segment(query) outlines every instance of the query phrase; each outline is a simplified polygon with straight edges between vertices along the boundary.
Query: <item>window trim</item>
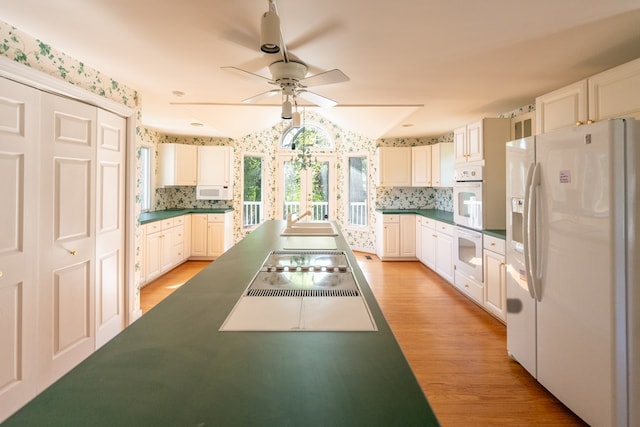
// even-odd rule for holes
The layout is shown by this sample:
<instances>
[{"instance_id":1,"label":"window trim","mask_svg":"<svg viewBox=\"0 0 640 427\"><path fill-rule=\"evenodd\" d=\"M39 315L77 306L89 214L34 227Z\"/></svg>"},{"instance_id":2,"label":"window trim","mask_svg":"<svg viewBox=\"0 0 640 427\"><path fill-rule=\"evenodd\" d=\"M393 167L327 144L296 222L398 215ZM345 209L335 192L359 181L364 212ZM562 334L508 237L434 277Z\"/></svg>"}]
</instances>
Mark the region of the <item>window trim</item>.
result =
<instances>
[{"instance_id":1,"label":"window trim","mask_svg":"<svg viewBox=\"0 0 640 427\"><path fill-rule=\"evenodd\" d=\"M369 231L372 223L371 216L372 202L371 204L372 190L372 183L370 178L371 168L370 155L366 152L350 152L345 155L343 164L344 176L343 183L346 194L344 198L343 206L344 224L343 228L360 231ZM367 188L366 200L367 204L366 209L367 213L366 218L366 225L359 225L351 224L349 216L350 203L349 199L350 183L350 158L364 158L367 166L366 180Z\"/></svg>"},{"instance_id":2,"label":"window trim","mask_svg":"<svg viewBox=\"0 0 640 427\"><path fill-rule=\"evenodd\" d=\"M146 210L142 208L143 204L141 199L140 204L141 208L141 212L148 212L152 211L155 204L156 164L157 151L155 145L150 143L141 143L139 147L140 153L142 153L142 150L148 150L149 155L148 176L148 183L149 187L148 191L149 197L149 206ZM142 186L143 177L140 176ZM142 188L140 188L140 193L142 197ZM143 169L141 164L140 171L144 170Z\"/></svg>"},{"instance_id":3,"label":"window trim","mask_svg":"<svg viewBox=\"0 0 640 427\"><path fill-rule=\"evenodd\" d=\"M317 123L313 122L309 122L304 124L305 127L315 128L322 132L328 142L328 147L319 147L313 146L309 147L309 151L328 153L336 151L335 143L331 135L325 127ZM282 152L300 151L297 149L293 150L289 147L284 147L283 144L286 137L289 133L294 131L300 128L295 128L291 126L283 130L283 132L278 143L277 151Z\"/></svg>"},{"instance_id":4,"label":"window trim","mask_svg":"<svg viewBox=\"0 0 640 427\"><path fill-rule=\"evenodd\" d=\"M267 157L267 155L263 153L247 152L242 153L241 169L242 173L242 180L240 189L241 193L241 217L240 219L242 230L251 230L262 224L266 219L266 199L267 199L265 191L267 187L266 185L265 168ZM255 157L261 159L261 181L262 209L260 213L260 219L258 224L245 226L244 215L244 189L245 177L244 170L246 157Z\"/></svg>"}]
</instances>

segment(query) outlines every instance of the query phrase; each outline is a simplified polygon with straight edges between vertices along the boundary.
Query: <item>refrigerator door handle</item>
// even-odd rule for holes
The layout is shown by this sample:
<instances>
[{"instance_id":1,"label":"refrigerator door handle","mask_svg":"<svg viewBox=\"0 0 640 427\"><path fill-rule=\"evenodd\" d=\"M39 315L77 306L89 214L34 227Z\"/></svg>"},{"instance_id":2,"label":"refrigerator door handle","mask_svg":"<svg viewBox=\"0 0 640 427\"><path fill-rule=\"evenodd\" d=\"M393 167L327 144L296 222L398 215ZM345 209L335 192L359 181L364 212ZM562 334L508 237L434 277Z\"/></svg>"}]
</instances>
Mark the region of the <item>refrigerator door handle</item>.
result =
<instances>
[{"instance_id":1,"label":"refrigerator door handle","mask_svg":"<svg viewBox=\"0 0 640 427\"><path fill-rule=\"evenodd\" d=\"M533 291L533 295L537 301L541 301L541 279L538 274L539 266L537 230L538 214L537 198L540 182L540 164L536 163L533 169L530 184L528 202L527 227L528 243L526 260L528 261L527 275L531 282L529 286Z\"/></svg>"},{"instance_id":2,"label":"refrigerator door handle","mask_svg":"<svg viewBox=\"0 0 640 427\"><path fill-rule=\"evenodd\" d=\"M527 173L523 211L523 220L525 229L523 235L523 245L527 287L530 295L532 298L537 299L535 293L531 271L530 260L530 254L531 250L530 246L531 236L530 238L531 223L531 212L530 208L531 186L535 164L530 164Z\"/></svg>"}]
</instances>

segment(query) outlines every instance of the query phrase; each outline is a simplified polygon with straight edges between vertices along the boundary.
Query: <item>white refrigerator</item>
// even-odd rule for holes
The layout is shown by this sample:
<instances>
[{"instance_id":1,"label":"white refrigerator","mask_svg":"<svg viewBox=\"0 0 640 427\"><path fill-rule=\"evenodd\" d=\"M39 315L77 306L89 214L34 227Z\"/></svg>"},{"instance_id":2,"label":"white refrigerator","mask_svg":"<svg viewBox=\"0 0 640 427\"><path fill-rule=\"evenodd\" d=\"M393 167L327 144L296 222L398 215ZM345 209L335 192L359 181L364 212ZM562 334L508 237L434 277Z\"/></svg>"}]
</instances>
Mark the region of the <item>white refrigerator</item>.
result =
<instances>
[{"instance_id":1,"label":"white refrigerator","mask_svg":"<svg viewBox=\"0 0 640 427\"><path fill-rule=\"evenodd\" d=\"M534 376L542 385L591 426L640 426L640 280L638 276L640 265L640 193L640 126L634 119L618 119L552 132L507 143L507 347L509 354Z\"/></svg>"}]
</instances>

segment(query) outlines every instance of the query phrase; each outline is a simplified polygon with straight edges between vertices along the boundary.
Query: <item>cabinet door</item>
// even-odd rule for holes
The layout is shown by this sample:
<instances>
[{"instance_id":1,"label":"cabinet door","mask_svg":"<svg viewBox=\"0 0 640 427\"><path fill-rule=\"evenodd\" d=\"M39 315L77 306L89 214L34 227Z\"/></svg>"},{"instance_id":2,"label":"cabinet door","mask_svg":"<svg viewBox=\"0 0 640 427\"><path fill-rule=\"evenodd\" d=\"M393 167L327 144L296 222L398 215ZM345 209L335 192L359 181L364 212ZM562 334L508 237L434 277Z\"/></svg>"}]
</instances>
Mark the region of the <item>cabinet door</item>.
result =
<instances>
[{"instance_id":1,"label":"cabinet door","mask_svg":"<svg viewBox=\"0 0 640 427\"><path fill-rule=\"evenodd\" d=\"M411 147L412 173L412 186L417 187L428 187L432 185L432 147L431 145Z\"/></svg>"},{"instance_id":2,"label":"cabinet door","mask_svg":"<svg viewBox=\"0 0 640 427\"><path fill-rule=\"evenodd\" d=\"M415 244L415 215L410 215L406 214L400 216L400 256L402 257L411 258L415 257L416 253Z\"/></svg>"},{"instance_id":3,"label":"cabinet door","mask_svg":"<svg viewBox=\"0 0 640 427\"><path fill-rule=\"evenodd\" d=\"M586 123L588 119L587 99L587 80L583 80L575 83L536 98L536 134L541 134L556 129L565 127L574 126L579 123Z\"/></svg>"},{"instance_id":4,"label":"cabinet door","mask_svg":"<svg viewBox=\"0 0 640 427\"><path fill-rule=\"evenodd\" d=\"M380 147L377 154L378 166L378 185L390 187L411 187L411 148L407 147Z\"/></svg>"},{"instance_id":5,"label":"cabinet door","mask_svg":"<svg viewBox=\"0 0 640 427\"><path fill-rule=\"evenodd\" d=\"M191 229L191 256L198 257L202 257L207 256L207 242L208 238L207 221L207 214L193 214L191 220L192 224Z\"/></svg>"},{"instance_id":6,"label":"cabinet door","mask_svg":"<svg viewBox=\"0 0 640 427\"><path fill-rule=\"evenodd\" d=\"M590 120L596 121L608 119L633 116L640 119L640 59L638 59L622 65L598 74L588 79L589 110L588 115Z\"/></svg>"},{"instance_id":7,"label":"cabinet door","mask_svg":"<svg viewBox=\"0 0 640 427\"><path fill-rule=\"evenodd\" d=\"M198 185L218 185L225 186L232 185L232 147L224 146L198 146L198 177L197 179Z\"/></svg>"},{"instance_id":8,"label":"cabinet door","mask_svg":"<svg viewBox=\"0 0 640 427\"><path fill-rule=\"evenodd\" d=\"M483 250L484 266L484 304L485 308L502 320L506 320L506 273L504 256L488 250Z\"/></svg>"},{"instance_id":9,"label":"cabinet door","mask_svg":"<svg viewBox=\"0 0 640 427\"><path fill-rule=\"evenodd\" d=\"M415 245L416 257L419 261L423 262L422 249L422 217L416 215L415 228Z\"/></svg>"},{"instance_id":10,"label":"cabinet door","mask_svg":"<svg viewBox=\"0 0 640 427\"><path fill-rule=\"evenodd\" d=\"M441 276L449 282L453 284L453 239L451 236L441 233L436 233L437 239L437 245L435 251L435 271Z\"/></svg>"},{"instance_id":11,"label":"cabinet door","mask_svg":"<svg viewBox=\"0 0 640 427\"><path fill-rule=\"evenodd\" d=\"M483 121L478 121L467 126L467 151L466 158L467 162L482 161L483 159Z\"/></svg>"},{"instance_id":12,"label":"cabinet door","mask_svg":"<svg viewBox=\"0 0 640 427\"><path fill-rule=\"evenodd\" d=\"M433 228L428 227L423 224L422 229L422 249L423 263L433 270L435 270L436 252L436 234Z\"/></svg>"},{"instance_id":13,"label":"cabinet door","mask_svg":"<svg viewBox=\"0 0 640 427\"><path fill-rule=\"evenodd\" d=\"M467 130L466 126L454 130L454 156L456 164L466 163L467 159Z\"/></svg>"},{"instance_id":14,"label":"cabinet door","mask_svg":"<svg viewBox=\"0 0 640 427\"><path fill-rule=\"evenodd\" d=\"M208 230L207 234L208 238L207 246L208 248L206 256L216 258L223 254L225 249L225 241L224 237L225 233L225 226L224 222L208 222Z\"/></svg>"},{"instance_id":15,"label":"cabinet door","mask_svg":"<svg viewBox=\"0 0 640 427\"><path fill-rule=\"evenodd\" d=\"M162 253L161 238L162 232L156 232L154 233L150 233L146 235L144 247L144 255L146 279L148 282L161 274L162 270Z\"/></svg>"},{"instance_id":16,"label":"cabinet door","mask_svg":"<svg viewBox=\"0 0 640 427\"><path fill-rule=\"evenodd\" d=\"M197 146L182 144L176 144L176 157L175 161L176 175L176 185L196 185L197 171Z\"/></svg>"},{"instance_id":17,"label":"cabinet door","mask_svg":"<svg viewBox=\"0 0 640 427\"><path fill-rule=\"evenodd\" d=\"M452 187L454 183L454 150L453 143L440 143L438 144L432 145L432 174L431 178L433 187Z\"/></svg>"},{"instance_id":18,"label":"cabinet door","mask_svg":"<svg viewBox=\"0 0 640 427\"><path fill-rule=\"evenodd\" d=\"M382 238L383 244L382 249L383 253L383 257L400 257L400 223L385 223L382 228Z\"/></svg>"}]
</instances>

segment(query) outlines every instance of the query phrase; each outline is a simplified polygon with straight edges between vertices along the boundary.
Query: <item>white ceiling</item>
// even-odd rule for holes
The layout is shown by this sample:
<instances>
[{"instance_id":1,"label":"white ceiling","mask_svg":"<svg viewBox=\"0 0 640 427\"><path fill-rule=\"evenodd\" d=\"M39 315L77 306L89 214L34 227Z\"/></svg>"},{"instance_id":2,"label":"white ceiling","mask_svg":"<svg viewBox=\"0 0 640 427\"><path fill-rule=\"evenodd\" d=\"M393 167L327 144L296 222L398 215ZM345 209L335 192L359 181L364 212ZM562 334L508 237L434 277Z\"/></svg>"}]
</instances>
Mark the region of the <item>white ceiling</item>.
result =
<instances>
[{"instance_id":1,"label":"white ceiling","mask_svg":"<svg viewBox=\"0 0 640 427\"><path fill-rule=\"evenodd\" d=\"M289 52L309 65L309 75L338 68L350 77L350 82L314 87L314 92L338 101L341 105L318 113L340 126L370 138L438 136L481 117L507 112L534 102L534 97L640 56L640 0L462 0L277 0L283 36ZM281 57L259 52L260 17L268 8L268 0L25 0L15 1L1 0L0 19L138 91L142 100L142 124L170 134L213 136L238 138L270 127L280 121L280 106L177 105L173 102L196 102L233 104L274 87L220 68L233 65L269 78L268 65ZM173 91L185 92L183 97L174 96ZM191 122L201 122L205 126L193 127Z\"/></svg>"}]
</instances>

